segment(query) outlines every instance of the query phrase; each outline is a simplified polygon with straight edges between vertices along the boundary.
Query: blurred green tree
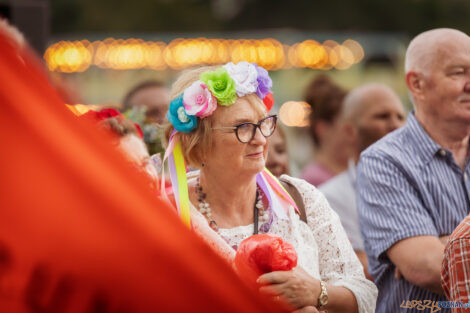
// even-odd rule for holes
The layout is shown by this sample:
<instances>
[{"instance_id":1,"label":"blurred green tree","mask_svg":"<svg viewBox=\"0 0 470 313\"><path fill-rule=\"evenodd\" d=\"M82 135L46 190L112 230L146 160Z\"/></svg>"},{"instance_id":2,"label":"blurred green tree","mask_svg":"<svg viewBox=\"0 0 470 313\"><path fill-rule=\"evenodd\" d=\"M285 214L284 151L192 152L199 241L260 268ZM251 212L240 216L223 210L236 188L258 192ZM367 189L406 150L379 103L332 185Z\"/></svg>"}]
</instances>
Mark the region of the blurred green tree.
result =
<instances>
[{"instance_id":1,"label":"blurred green tree","mask_svg":"<svg viewBox=\"0 0 470 313\"><path fill-rule=\"evenodd\" d=\"M187 31L200 32L237 31L276 28L292 28L311 31L383 31L400 32L412 36L424 30L437 27L452 27L470 33L470 0L355 0L351 1L337 0L299 0L295 1L275 0L120 0L51 0L52 20L52 34L83 32L168 32Z\"/></svg>"}]
</instances>

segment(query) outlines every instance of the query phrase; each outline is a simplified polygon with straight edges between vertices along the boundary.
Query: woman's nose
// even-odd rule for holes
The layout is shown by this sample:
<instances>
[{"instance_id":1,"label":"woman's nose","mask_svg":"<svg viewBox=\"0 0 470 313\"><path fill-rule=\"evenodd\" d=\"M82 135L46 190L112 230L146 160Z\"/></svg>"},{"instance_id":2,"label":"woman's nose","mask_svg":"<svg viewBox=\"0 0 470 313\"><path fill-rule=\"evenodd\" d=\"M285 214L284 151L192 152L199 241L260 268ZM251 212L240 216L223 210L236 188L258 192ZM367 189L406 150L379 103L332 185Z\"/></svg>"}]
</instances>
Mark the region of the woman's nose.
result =
<instances>
[{"instance_id":1,"label":"woman's nose","mask_svg":"<svg viewBox=\"0 0 470 313\"><path fill-rule=\"evenodd\" d=\"M267 140L266 139L259 128L258 126L255 131L255 134L253 138L250 143L253 144L259 145L263 145L266 144Z\"/></svg>"}]
</instances>

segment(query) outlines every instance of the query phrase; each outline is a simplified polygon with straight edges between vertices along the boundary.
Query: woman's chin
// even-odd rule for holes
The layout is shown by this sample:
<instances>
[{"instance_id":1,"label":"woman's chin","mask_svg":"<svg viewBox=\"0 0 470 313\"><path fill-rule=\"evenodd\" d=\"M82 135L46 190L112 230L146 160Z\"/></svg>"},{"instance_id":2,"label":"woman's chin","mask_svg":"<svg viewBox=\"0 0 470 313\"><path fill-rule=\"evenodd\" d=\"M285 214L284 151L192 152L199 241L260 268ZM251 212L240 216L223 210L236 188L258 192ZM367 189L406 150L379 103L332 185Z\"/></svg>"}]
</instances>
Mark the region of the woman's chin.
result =
<instances>
[{"instance_id":1,"label":"woman's chin","mask_svg":"<svg viewBox=\"0 0 470 313\"><path fill-rule=\"evenodd\" d=\"M263 158L259 158L261 159L253 160L248 161L250 162L245 162L244 171L256 174L260 172L264 169L265 165L265 162Z\"/></svg>"}]
</instances>

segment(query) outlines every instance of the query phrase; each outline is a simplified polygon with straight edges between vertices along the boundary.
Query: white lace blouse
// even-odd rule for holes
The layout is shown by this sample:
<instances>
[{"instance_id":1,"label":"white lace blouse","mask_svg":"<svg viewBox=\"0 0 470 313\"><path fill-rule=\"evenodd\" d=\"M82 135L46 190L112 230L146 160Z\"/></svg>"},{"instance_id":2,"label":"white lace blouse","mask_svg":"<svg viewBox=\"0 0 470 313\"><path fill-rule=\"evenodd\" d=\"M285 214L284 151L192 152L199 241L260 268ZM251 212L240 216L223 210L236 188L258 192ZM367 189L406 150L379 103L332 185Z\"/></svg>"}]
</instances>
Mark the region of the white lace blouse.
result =
<instances>
[{"instance_id":1,"label":"white lace blouse","mask_svg":"<svg viewBox=\"0 0 470 313\"><path fill-rule=\"evenodd\" d=\"M286 241L293 245L298 255L298 264L316 279L320 279L332 285L345 287L352 291L355 295L360 313L374 313L376 304L377 290L375 285L365 277L362 266L353 250L337 214L332 210L323 194L312 185L303 180L283 175L282 179L287 181L297 188L304 202L308 225L303 222L292 206L289 210L289 220L275 219L268 233L280 236ZM219 233L227 240L230 246L239 246L240 242L253 234L253 224L226 229L219 229Z\"/></svg>"}]
</instances>

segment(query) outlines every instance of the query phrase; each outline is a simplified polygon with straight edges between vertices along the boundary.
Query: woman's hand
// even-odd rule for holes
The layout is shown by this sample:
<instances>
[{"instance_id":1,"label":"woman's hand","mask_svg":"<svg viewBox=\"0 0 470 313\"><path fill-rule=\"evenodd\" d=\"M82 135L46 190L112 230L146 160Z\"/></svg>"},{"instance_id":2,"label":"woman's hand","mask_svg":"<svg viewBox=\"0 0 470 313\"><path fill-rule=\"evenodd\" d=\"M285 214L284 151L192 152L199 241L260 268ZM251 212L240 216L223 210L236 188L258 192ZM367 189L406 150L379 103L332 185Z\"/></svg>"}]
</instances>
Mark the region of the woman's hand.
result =
<instances>
[{"instance_id":1,"label":"woman's hand","mask_svg":"<svg viewBox=\"0 0 470 313\"><path fill-rule=\"evenodd\" d=\"M277 271L261 275L256 282L260 285L260 292L266 295L271 296L276 300L282 299L290 304L294 309L302 309L310 306L314 308L317 306L318 298L320 291L320 282L312 277L304 270L299 266L290 271ZM309 309L304 312L316 312Z\"/></svg>"}]
</instances>

